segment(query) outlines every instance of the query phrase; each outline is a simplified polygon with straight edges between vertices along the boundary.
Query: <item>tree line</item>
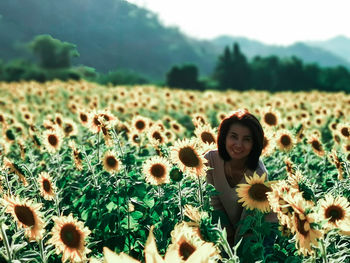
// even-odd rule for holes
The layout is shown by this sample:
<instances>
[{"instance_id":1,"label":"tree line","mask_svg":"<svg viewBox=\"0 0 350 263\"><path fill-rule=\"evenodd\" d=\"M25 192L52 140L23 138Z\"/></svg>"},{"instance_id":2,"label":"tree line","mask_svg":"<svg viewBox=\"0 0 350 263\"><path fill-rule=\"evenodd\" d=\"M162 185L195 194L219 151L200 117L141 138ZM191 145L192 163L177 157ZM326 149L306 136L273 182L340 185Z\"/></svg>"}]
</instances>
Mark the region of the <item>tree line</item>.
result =
<instances>
[{"instance_id":1,"label":"tree line","mask_svg":"<svg viewBox=\"0 0 350 263\"><path fill-rule=\"evenodd\" d=\"M189 89L198 89L203 90L208 88L220 90L225 90L229 89L241 91L248 90L267 90L272 92L283 91L308 91L312 90L329 91L341 91L350 92L350 71L344 66L320 68L317 64L304 64L302 60L294 56L282 59L276 56L270 56L266 57L256 56L250 62L241 51L238 44L234 43L232 48L227 46L219 57L213 74L207 78L202 80L198 80L198 71L196 66L192 64L184 65L182 67L176 66L172 67L167 74L167 85L180 88Z\"/></svg>"},{"instance_id":2,"label":"tree line","mask_svg":"<svg viewBox=\"0 0 350 263\"><path fill-rule=\"evenodd\" d=\"M322 68L316 64L306 64L296 56L282 59L276 56L261 57L256 55L250 62L241 51L238 44L234 43L231 47L227 46L217 60L214 72L205 78L200 78L197 66L193 64L173 65L166 74L164 83L154 83L176 88L204 90L208 89L223 90L231 89L240 91L249 90L267 90L272 92L289 90L298 91L318 90L323 91L341 91L350 92L350 73L348 69L342 66ZM79 56L76 45L53 38L49 35L38 35L26 46L35 58L36 64L25 59L13 60L6 63L0 61L0 81L6 81L35 80L41 82L56 79L66 80L71 79L75 80L84 79L102 84L125 85L152 83L146 76L130 70L119 69L103 74L99 73L93 68L84 66L72 67L72 59Z\"/></svg>"}]
</instances>

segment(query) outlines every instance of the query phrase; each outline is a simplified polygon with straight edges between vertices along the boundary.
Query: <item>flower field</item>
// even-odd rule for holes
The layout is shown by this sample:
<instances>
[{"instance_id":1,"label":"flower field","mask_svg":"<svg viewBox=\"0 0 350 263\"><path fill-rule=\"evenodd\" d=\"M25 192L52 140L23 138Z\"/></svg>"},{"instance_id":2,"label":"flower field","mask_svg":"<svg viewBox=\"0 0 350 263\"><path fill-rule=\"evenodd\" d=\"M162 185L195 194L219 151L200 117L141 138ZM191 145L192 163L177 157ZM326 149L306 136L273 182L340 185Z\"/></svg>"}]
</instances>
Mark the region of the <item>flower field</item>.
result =
<instances>
[{"instance_id":1,"label":"flower field","mask_svg":"<svg viewBox=\"0 0 350 263\"><path fill-rule=\"evenodd\" d=\"M86 82L63 82L55 81L42 84L34 82L12 83L0 83L0 172L0 262L182 262L350 262L350 182L349 178L350 144L350 96L344 93L305 92L293 93L245 92L187 91L151 86L103 86ZM265 133L263 152L261 158L267 168L268 176L247 178L247 184L241 185L237 191L243 206L247 208L248 216L240 225L240 231L244 238L234 247L230 247L220 221L210 205L210 196L217 194L213 186L206 183L205 177L207 169L204 153L216 148L217 128L221 120L238 108L246 108L260 119ZM277 215L279 223L265 222L265 214L271 212Z\"/></svg>"}]
</instances>

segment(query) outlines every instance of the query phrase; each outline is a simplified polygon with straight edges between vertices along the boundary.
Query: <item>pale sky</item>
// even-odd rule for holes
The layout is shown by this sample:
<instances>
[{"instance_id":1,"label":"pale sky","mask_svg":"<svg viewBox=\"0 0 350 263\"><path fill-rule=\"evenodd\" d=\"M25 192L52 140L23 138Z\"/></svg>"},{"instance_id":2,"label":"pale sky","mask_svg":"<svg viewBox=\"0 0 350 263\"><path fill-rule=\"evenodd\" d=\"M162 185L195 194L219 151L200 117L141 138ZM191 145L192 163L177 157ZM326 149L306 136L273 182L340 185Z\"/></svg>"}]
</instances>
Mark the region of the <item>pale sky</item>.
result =
<instances>
[{"instance_id":1,"label":"pale sky","mask_svg":"<svg viewBox=\"0 0 350 263\"><path fill-rule=\"evenodd\" d=\"M350 0L126 0L130 2L146 8L158 14L160 21L167 26L176 26L184 33L190 36L202 39L209 39L221 35L241 36L260 41L267 44L288 45L297 41L322 40L326 40L339 35L343 35L350 38Z\"/></svg>"}]
</instances>

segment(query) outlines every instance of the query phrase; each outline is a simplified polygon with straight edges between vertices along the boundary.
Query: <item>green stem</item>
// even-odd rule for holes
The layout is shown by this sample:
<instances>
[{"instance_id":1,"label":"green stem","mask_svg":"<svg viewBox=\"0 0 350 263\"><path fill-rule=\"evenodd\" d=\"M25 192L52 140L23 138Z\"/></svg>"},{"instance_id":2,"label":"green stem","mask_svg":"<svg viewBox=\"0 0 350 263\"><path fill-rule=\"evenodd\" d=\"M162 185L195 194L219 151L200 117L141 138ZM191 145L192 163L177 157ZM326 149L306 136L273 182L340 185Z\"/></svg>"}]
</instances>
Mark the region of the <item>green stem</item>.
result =
<instances>
[{"instance_id":1,"label":"green stem","mask_svg":"<svg viewBox=\"0 0 350 263\"><path fill-rule=\"evenodd\" d=\"M179 199L180 215L181 221L183 221L183 215L182 200L181 187L181 183L179 180L178 184L179 192Z\"/></svg>"},{"instance_id":2,"label":"green stem","mask_svg":"<svg viewBox=\"0 0 350 263\"><path fill-rule=\"evenodd\" d=\"M100 163L100 132L98 132L97 135L97 151L98 163Z\"/></svg>"},{"instance_id":3,"label":"green stem","mask_svg":"<svg viewBox=\"0 0 350 263\"><path fill-rule=\"evenodd\" d=\"M200 198L199 196L200 204L200 208L203 209L203 195L202 190L200 177L197 175L198 181L199 192Z\"/></svg>"},{"instance_id":4,"label":"green stem","mask_svg":"<svg viewBox=\"0 0 350 263\"><path fill-rule=\"evenodd\" d=\"M60 216L61 215L59 206L58 197L58 192L55 196L54 201L55 199L55 204L56 208L57 216Z\"/></svg>"},{"instance_id":5,"label":"green stem","mask_svg":"<svg viewBox=\"0 0 350 263\"><path fill-rule=\"evenodd\" d=\"M12 197L12 193L11 188L8 177L8 174L5 172L2 173L5 174L5 178L7 187L10 194Z\"/></svg>"},{"instance_id":6,"label":"green stem","mask_svg":"<svg viewBox=\"0 0 350 263\"><path fill-rule=\"evenodd\" d=\"M1 231L5 246L8 257L9 263L12 263L12 254L9 243L5 230L3 226L3 224L1 221Z\"/></svg>"},{"instance_id":7,"label":"green stem","mask_svg":"<svg viewBox=\"0 0 350 263\"><path fill-rule=\"evenodd\" d=\"M234 258L234 253L233 253L231 248L227 240L227 238L224 238L222 231L219 229L217 229L218 233L220 237L221 242L220 242L224 249L227 254L228 254L229 258Z\"/></svg>"},{"instance_id":8,"label":"green stem","mask_svg":"<svg viewBox=\"0 0 350 263\"><path fill-rule=\"evenodd\" d=\"M47 262L45 252L43 245L43 241L42 238L39 242L40 254L41 259L43 263L46 263Z\"/></svg>"},{"instance_id":9,"label":"green stem","mask_svg":"<svg viewBox=\"0 0 350 263\"><path fill-rule=\"evenodd\" d=\"M322 255L321 253L323 263L328 263L326 250L325 246L324 241L323 239L320 239L321 247L322 248L321 251Z\"/></svg>"}]
</instances>

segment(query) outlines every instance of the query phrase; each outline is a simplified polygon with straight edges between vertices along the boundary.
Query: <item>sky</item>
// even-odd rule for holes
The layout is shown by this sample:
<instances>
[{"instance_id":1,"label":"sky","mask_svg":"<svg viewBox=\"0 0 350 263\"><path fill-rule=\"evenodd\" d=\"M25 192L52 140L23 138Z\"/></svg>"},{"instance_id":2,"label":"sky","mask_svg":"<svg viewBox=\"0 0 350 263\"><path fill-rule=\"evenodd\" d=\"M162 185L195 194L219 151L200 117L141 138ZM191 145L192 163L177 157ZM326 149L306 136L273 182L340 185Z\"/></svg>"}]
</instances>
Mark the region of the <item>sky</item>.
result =
<instances>
[{"instance_id":1,"label":"sky","mask_svg":"<svg viewBox=\"0 0 350 263\"><path fill-rule=\"evenodd\" d=\"M238 36L260 41L266 44L285 45L289 45L299 41L323 41L341 35L345 36L350 38L350 0L127 0L127 1L148 9L158 14L160 21L167 26L177 26L184 34L201 39L210 39L222 35Z\"/></svg>"}]
</instances>

